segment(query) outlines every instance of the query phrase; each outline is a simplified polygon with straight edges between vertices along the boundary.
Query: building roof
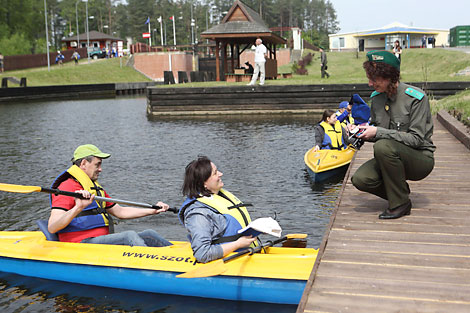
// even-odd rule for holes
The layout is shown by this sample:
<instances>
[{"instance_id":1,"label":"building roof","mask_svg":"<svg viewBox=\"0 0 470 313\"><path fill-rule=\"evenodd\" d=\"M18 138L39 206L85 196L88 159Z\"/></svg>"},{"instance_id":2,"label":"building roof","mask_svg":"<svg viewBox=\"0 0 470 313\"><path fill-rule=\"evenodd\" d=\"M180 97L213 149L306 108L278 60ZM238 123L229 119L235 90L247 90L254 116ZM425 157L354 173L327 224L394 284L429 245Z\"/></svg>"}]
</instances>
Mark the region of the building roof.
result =
<instances>
[{"instance_id":1,"label":"building roof","mask_svg":"<svg viewBox=\"0 0 470 313\"><path fill-rule=\"evenodd\" d=\"M89 40L105 40L120 41L124 41L123 39L116 37L103 33L96 31L90 31L89 34ZM61 40L64 41L77 41L77 36L70 36L72 37L67 37ZM79 35L80 42L81 41L87 40L87 34L85 33L83 33Z\"/></svg>"},{"instance_id":2,"label":"building roof","mask_svg":"<svg viewBox=\"0 0 470 313\"><path fill-rule=\"evenodd\" d=\"M433 29L417 27L408 26L398 22L394 22L383 27L376 29L359 31L346 33L331 34L330 36L334 36L350 34L358 37L373 36L391 34L401 34L399 33L408 34L428 34L435 35L443 31L449 31L447 30Z\"/></svg>"},{"instance_id":3,"label":"building roof","mask_svg":"<svg viewBox=\"0 0 470 313\"><path fill-rule=\"evenodd\" d=\"M220 23L201 33L202 38L217 39L230 38L232 42L247 43L252 43L256 38L260 37L265 42L279 44L286 43L286 40L272 32L266 25L258 13L257 13L242 2L238 0L236 0L228 12Z\"/></svg>"}]
</instances>

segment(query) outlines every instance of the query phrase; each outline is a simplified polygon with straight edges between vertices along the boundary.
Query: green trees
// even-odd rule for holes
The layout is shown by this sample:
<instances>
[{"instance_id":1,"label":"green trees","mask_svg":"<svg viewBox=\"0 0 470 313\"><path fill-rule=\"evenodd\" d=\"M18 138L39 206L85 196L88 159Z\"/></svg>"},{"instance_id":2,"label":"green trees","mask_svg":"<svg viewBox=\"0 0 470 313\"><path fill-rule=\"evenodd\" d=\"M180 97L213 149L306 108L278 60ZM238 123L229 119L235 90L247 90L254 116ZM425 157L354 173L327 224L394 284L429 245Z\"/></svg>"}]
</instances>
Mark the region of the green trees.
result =
<instances>
[{"instance_id":1,"label":"green trees","mask_svg":"<svg viewBox=\"0 0 470 313\"><path fill-rule=\"evenodd\" d=\"M160 44L162 35L165 44L173 45L173 24L169 17L174 16L177 44L190 44L194 41L200 41L200 33L221 21L232 5L234 0L88 0L89 31L95 30L125 39L131 37L133 42L146 42L141 33L148 31L145 21L150 17L153 44ZM302 29L304 38L315 45L328 45L328 34L338 31L335 9L329 0L244 0L243 2L261 15L268 27L298 27ZM41 53L46 51L45 34L44 0L0 0L0 51L5 55ZM85 13L85 3L81 0L46 0L50 50L54 51L61 48L61 38L77 34L77 19L79 33L85 33L86 18ZM158 19L161 15L163 34L161 33ZM287 32L283 30L281 36L288 37Z\"/></svg>"}]
</instances>

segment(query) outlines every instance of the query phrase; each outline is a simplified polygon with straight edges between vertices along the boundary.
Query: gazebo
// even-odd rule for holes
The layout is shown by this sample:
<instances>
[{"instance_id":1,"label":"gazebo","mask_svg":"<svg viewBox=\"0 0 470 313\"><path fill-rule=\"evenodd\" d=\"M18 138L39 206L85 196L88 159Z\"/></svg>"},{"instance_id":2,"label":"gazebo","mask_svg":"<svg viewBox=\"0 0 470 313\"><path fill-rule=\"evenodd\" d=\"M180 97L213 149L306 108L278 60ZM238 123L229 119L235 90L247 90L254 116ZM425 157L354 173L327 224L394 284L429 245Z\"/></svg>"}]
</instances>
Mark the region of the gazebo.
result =
<instances>
[{"instance_id":1,"label":"gazebo","mask_svg":"<svg viewBox=\"0 0 470 313\"><path fill-rule=\"evenodd\" d=\"M266 61L266 77L277 78L276 44L286 44L286 40L272 32L265 24L260 15L240 1L236 0L221 22L221 23L201 33L201 37L207 39L215 41L216 69L216 73L217 81L220 81L220 50L222 49L223 68L225 69L225 73L234 73L235 67L240 67L240 55L254 44L257 38L261 38L268 51L268 58ZM231 56L230 58L231 64L230 71L228 67L227 48L230 45Z\"/></svg>"}]
</instances>

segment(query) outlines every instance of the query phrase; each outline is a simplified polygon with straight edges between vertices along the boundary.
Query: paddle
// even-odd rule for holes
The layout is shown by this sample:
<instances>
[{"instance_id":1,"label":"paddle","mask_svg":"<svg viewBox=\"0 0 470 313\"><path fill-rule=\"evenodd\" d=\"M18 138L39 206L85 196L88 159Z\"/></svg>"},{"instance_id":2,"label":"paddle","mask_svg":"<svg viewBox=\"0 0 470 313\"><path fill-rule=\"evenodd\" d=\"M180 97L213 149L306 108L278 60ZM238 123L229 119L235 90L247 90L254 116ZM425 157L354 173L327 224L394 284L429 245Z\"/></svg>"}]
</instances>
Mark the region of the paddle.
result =
<instances>
[{"instance_id":1,"label":"paddle","mask_svg":"<svg viewBox=\"0 0 470 313\"><path fill-rule=\"evenodd\" d=\"M43 188L39 186L29 186L0 183L0 191L13 192L18 193L22 193L41 192L58 195L62 195L76 198L85 199L82 194L73 192L66 191L55 189ZM95 200L100 201L105 201L113 203L129 205L145 208L160 209L160 207L155 205L124 200L95 196ZM178 212L178 208L170 208L167 210L176 213Z\"/></svg>"},{"instance_id":2,"label":"paddle","mask_svg":"<svg viewBox=\"0 0 470 313\"><path fill-rule=\"evenodd\" d=\"M249 255L259 252L264 249L278 243L291 239L306 238L308 234L289 234L281 238L273 241L269 241L263 245L252 248L250 247L222 259L216 260L209 263L203 265L193 270L178 275L175 277L184 278L192 278L207 277L219 275L223 273L228 269L225 263L248 254Z\"/></svg>"}]
</instances>

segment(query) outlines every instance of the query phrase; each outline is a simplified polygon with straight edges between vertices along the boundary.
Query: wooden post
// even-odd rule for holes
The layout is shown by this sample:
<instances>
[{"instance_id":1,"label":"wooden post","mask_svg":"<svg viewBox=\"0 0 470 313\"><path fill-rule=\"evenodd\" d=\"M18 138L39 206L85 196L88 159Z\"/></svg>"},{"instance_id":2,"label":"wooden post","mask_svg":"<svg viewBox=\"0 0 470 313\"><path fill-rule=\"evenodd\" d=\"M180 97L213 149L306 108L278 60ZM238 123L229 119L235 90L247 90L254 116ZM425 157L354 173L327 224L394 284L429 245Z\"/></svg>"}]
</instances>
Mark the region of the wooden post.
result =
<instances>
[{"instance_id":1,"label":"wooden post","mask_svg":"<svg viewBox=\"0 0 470 313\"><path fill-rule=\"evenodd\" d=\"M219 56L220 52L219 45L219 41L216 39L216 72L216 81L220 81L220 58Z\"/></svg>"},{"instance_id":2,"label":"wooden post","mask_svg":"<svg viewBox=\"0 0 470 313\"><path fill-rule=\"evenodd\" d=\"M231 54L231 71L233 74L234 70L234 45L233 43L230 44Z\"/></svg>"},{"instance_id":3,"label":"wooden post","mask_svg":"<svg viewBox=\"0 0 470 313\"><path fill-rule=\"evenodd\" d=\"M240 48L239 44L236 44L236 48L237 62L237 68L241 68L242 67L240 63Z\"/></svg>"},{"instance_id":4,"label":"wooden post","mask_svg":"<svg viewBox=\"0 0 470 313\"><path fill-rule=\"evenodd\" d=\"M223 42L223 49L222 47L223 53L223 73L225 76L225 72L226 73L228 69L226 68L228 68L227 59L227 42Z\"/></svg>"}]
</instances>

